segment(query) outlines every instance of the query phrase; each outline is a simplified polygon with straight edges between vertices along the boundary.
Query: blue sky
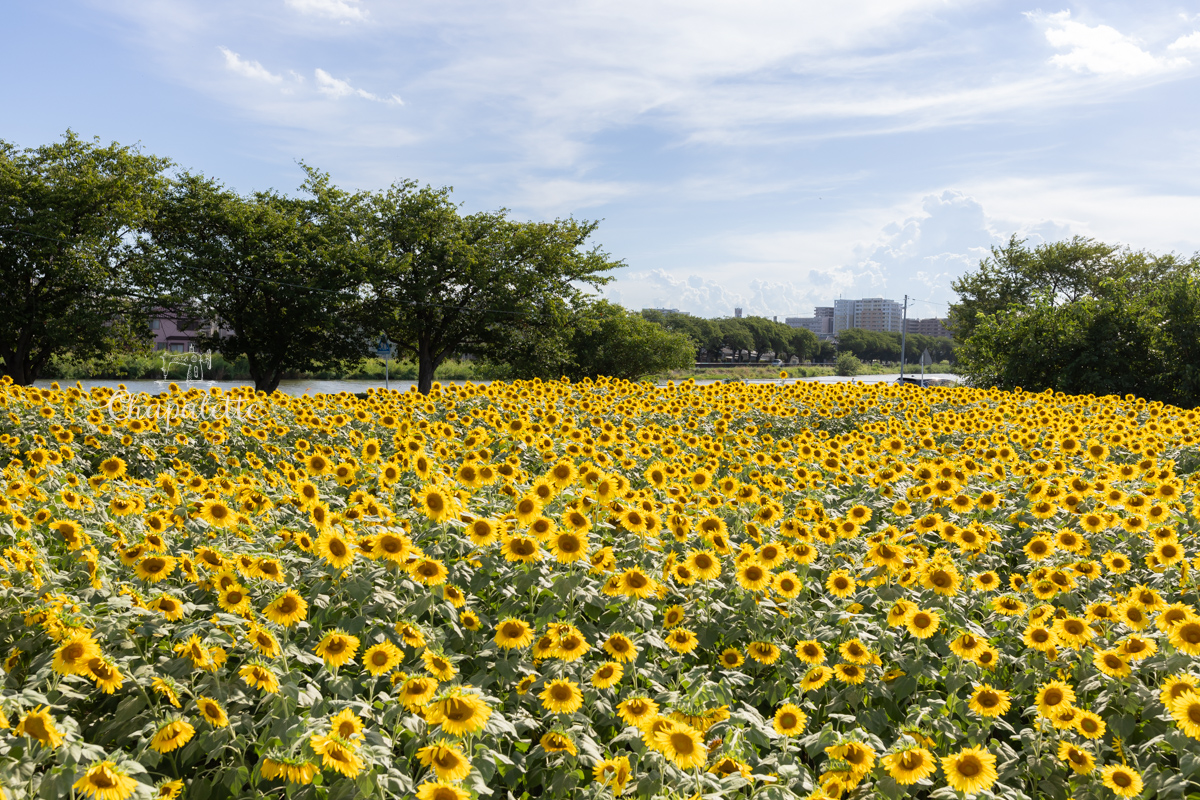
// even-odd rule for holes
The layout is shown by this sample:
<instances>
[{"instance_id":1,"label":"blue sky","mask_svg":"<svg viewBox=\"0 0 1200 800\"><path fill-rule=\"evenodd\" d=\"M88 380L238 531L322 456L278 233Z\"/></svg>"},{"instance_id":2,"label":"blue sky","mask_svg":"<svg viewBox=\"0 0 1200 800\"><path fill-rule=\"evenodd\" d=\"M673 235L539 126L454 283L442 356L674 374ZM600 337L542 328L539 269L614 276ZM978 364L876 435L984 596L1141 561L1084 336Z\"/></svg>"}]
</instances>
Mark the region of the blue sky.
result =
<instances>
[{"instance_id":1,"label":"blue sky","mask_svg":"<svg viewBox=\"0 0 1200 800\"><path fill-rule=\"evenodd\" d=\"M742 305L748 313L807 316L836 297L912 295L915 316L944 315L951 281L1014 232L1037 241L1078 234L1146 249L1192 254L1200 244L1200 2L1026 3L940 0L845 0L829 2L629 2L306 0L60 0L6 4L0 15L6 34L0 57L0 137L25 147L50 142L67 130L142 147L242 191L271 187L291 192L301 181L299 159L325 170L344 188L377 189L404 178L453 187L466 212L507 207L516 218L602 218L594 240L627 264L605 294L632 308L663 305L715 317Z\"/></svg>"}]
</instances>

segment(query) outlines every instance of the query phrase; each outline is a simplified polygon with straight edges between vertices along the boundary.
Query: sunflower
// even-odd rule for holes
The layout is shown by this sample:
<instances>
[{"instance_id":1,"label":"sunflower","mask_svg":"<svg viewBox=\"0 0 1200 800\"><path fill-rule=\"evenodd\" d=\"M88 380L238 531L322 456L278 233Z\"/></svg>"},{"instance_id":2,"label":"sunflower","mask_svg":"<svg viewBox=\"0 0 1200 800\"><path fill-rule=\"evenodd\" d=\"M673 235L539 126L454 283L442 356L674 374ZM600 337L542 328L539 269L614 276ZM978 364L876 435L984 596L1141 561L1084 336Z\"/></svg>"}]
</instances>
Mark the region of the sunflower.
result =
<instances>
[{"instance_id":1,"label":"sunflower","mask_svg":"<svg viewBox=\"0 0 1200 800\"><path fill-rule=\"evenodd\" d=\"M217 603L219 607L230 614L245 615L249 613L251 609L250 597L244 586L234 583L218 593Z\"/></svg>"},{"instance_id":2,"label":"sunflower","mask_svg":"<svg viewBox=\"0 0 1200 800\"><path fill-rule=\"evenodd\" d=\"M1200 739L1200 696L1192 691L1172 700L1168 708L1177 725L1182 732L1194 739Z\"/></svg>"},{"instance_id":3,"label":"sunflower","mask_svg":"<svg viewBox=\"0 0 1200 800\"><path fill-rule=\"evenodd\" d=\"M671 728L657 732L654 743L667 759L683 770L704 766L707 759L707 752L701 734L692 727L682 723L675 723Z\"/></svg>"},{"instance_id":4,"label":"sunflower","mask_svg":"<svg viewBox=\"0 0 1200 800\"><path fill-rule=\"evenodd\" d=\"M990 789L998 777L995 767L996 757L984 749L970 746L940 760L948 784L956 791L966 794L977 794Z\"/></svg>"},{"instance_id":5,"label":"sunflower","mask_svg":"<svg viewBox=\"0 0 1200 800\"><path fill-rule=\"evenodd\" d=\"M269 658L275 658L280 654L281 650L279 643L272 633L262 628L253 625L248 633L248 638L255 649L263 655Z\"/></svg>"},{"instance_id":6,"label":"sunflower","mask_svg":"<svg viewBox=\"0 0 1200 800\"><path fill-rule=\"evenodd\" d=\"M414 505L427 517L435 522L439 522L454 516L457 512L457 504L452 493L438 486L429 486L414 495Z\"/></svg>"},{"instance_id":7,"label":"sunflower","mask_svg":"<svg viewBox=\"0 0 1200 800\"><path fill-rule=\"evenodd\" d=\"M427 586L433 586L440 585L446 581L449 573L446 567L440 560L431 558L423 558L414 562L409 571L411 575L417 582Z\"/></svg>"},{"instance_id":8,"label":"sunflower","mask_svg":"<svg viewBox=\"0 0 1200 800\"><path fill-rule=\"evenodd\" d=\"M229 723L228 717L225 711L215 699L203 696L196 699L201 716L215 728L227 727Z\"/></svg>"},{"instance_id":9,"label":"sunflower","mask_svg":"<svg viewBox=\"0 0 1200 800\"><path fill-rule=\"evenodd\" d=\"M139 783L113 762L105 760L93 765L73 784L73 788L79 793L95 800L125 800L134 794Z\"/></svg>"},{"instance_id":10,"label":"sunflower","mask_svg":"<svg viewBox=\"0 0 1200 800\"><path fill-rule=\"evenodd\" d=\"M825 685L833 676L833 671L825 666L815 666L808 671L801 680L800 685L804 691L814 691L819 689Z\"/></svg>"},{"instance_id":11,"label":"sunflower","mask_svg":"<svg viewBox=\"0 0 1200 800\"><path fill-rule=\"evenodd\" d=\"M399 698L404 707L414 712L422 709L435 695L437 691L438 683L435 678L423 676L406 678L400 690Z\"/></svg>"},{"instance_id":12,"label":"sunflower","mask_svg":"<svg viewBox=\"0 0 1200 800\"><path fill-rule=\"evenodd\" d=\"M361 735L363 728L363 721L351 710L347 708L330 717L331 735L348 742L352 742Z\"/></svg>"},{"instance_id":13,"label":"sunflower","mask_svg":"<svg viewBox=\"0 0 1200 800\"><path fill-rule=\"evenodd\" d=\"M636 646L628 637L620 633L615 633L610 635L603 645L603 649L608 653L613 660L622 663L629 663L636 657L638 650Z\"/></svg>"},{"instance_id":14,"label":"sunflower","mask_svg":"<svg viewBox=\"0 0 1200 800\"><path fill-rule=\"evenodd\" d=\"M1143 781L1139 774L1125 765L1109 765L1102 768L1101 775L1103 785L1112 790L1117 797L1137 797L1143 792Z\"/></svg>"},{"instance_id":15,"label":"sunflower","mask_svg":"<svg viewBox=\"0 0 1200 800\"><path fill-rule=\"evenodd\" d=\"M936 758L929 750L918 747L912 747L884 756L881 763L890 776L900 785L911 785L927 778L934 774L937 768Z\"/></svg>"},{"instance_id":16,"label":"sunflower","mask_svg":"<svg viewBox=\"0 0 1200 800\"><path fill-rule=\"evenodd\" d=\"M288 757L264 757L261 768L263 777L268 780L285 779L289 782L304 785L311 784L319 768L313 763L304 758ZM180 789L182 789L182 782L180 782Z\"/></svg>"},{"instance_id":17,"label":"sunflower","mask_svg":"<svg viewBox=\"0 0 1200 800\"><path fill-rule=\"evenodd\" d=\"M278 678L268 666L258 661L254 661L242 666L239 670L239 676L250 686L269 694L278 693L280 686Z\"/></svg>"},{"instance_id":18,"label":"sunflower","mask_svg":"<svg viewBox=\"0 0 1200 800\"><path fill-rule=\"evenodd\" d=\"M127 469L127 463L119 457L113 456L101 461L98 467L100 473L107 480L114 480L125 476Z\"/></svg>"},{"instance_id":19,"label":"sunflower","mask_svg":"<svg viewBox=\"0 0 1200 800\"><path fill-rule=\"evenodd\" d=\"M826 581L825 586L830 595L840 599L853 595L858 584L846 569L838 569L831 572Z\"/></svg>"},{"instance_id":20,"label":"sunflower","mask_svg":"<svg viewBox=\"0 0 1200 800\"><path fill-rule=\"evenodd\" d=\"M587 558L589 543L587 536L575 530L565 530L550 535L549 549L559 563L570 564Z\"/></svg>"},{"instance_id":21,"label":"sunflower","mask_svg":"<svg viewBox=\"0 0 1200 800\"><path fill-rule=\"evenodd\" d=\"M64 741L63 737L57 728L53 718L42 706L36 706L24 715L21 721L14 730L15 735L22 736L28 736L39 741L42 745L52 750L58 748Z\"/></svg>"},{"instance_id":22,"label":"sunflower","mask_svg":"<svg viewBox=\"0 0 1200 800\"><path fill-rule=\"evenodd\" d=\"M434 743L418 749L417 754L418 759L423 766L433 768L439 780L457 782L465 779L472 769L470 761L457 745L445 739L440 739Z\"/></svg>"},{"instance_id":23,"label":"sunflower","mask_svg":"<svg viewBox=\"0 0 1200 800\"><path fill-rule=\"evenodd\" d=\"M605 689L610 688L620 682L623 675L624 670L621 664L610 661L601 665L593 674L591 678L592 685L600 689Z\"/></svg>"},{"instance_id":24,"label":"sunflower","mask_svg":"<svg viewBox=\"0 0 1200 800\"><path fill-rule=\"evenodd\" d=\"M53 670L64 675L88 675L90 671L88 665L91 660L103 656L99 646L88 634L78 633L69 637L56 649L52 664Z\"/></svg>"},{"instance_id":25,"label":"sunflower","mask_svg":"<svg viewBox=\"0 0 1200 800\"><path fill-rule=\"evenodd\" d=\"M104 657L95 657L88 662L88 675L102 691L111 695L123 685L123 677L119 669L114 662Z\"/></svg>"},{"instance_id":26,"label":"sunflower","mask_svg":"<svg viewBox=\"0 0 1200 800\"><path fill-rule=\"evenodd\" d=\"M1095 636L1096 632L1084 619L1073 616L1067 616L1055 620L1053 630L1059 643L1066 647L1081 649Z\"/></svg>"},{"instance_id":27,"label":"sunflower","mask_svg":"<svg viewBox=\"0 0 1200 800\"><path fill-rule=\"evenodd\" d=\"M457 687L441 698L431 703L427 708L427 721L434 725L440 725L444 733L454 736L477 733L483 729L492 713L491 708L479 697Z\"/></svg>"},{"instance_id":28,"label":"sunflower","mask_svg":"<svg viewBox=\"0 0 1200 800\"><path fill-rule=\"evenodd\" d=\"M327 736L315 734L310 737L310 745L317 754L322 755L322 768L331 769L349 778L355 778L365 765L350 744L333 735Z\"/></svg>"},{"instance_id":29,"label":"sunflower","mask_svg":"<svg viewBox=\"0 0 1200 800\"><path fill-rule=\"evenodd\" d=\"M986 717L998 717L1008 712L1011 702L1011 696L1007 691L995 688L987 684L979 684L975 689L968 701L968 705L972 711Z\"/></svg>"},{"instance_id":30,"label":"sunflower","mask_svg":"<svg viewBox=\"0 0 1200 800\"><path fill-rule=\"evenodd\" d=\"M439 781L437 782L427 782L420 785L417 789L416 796L417 800L470 800L471 793L460 787Z\"/></svg>"},{"instance_id":31,"label":"sunflower","mask_svg":"<svg viewBox=\"0 0 1200 800\"><path fill-rule=\"evenodd\" d=\"M906 623L906 627L910 634L921 639L926 639L932 636L937 630L940 624L941 617L938 611L931 609L918 609L911 614Z\"/></svg>"},{"instance_id":32,"label":"sunflower","mask_svg":"<svg viewBox=\"0 0 1200 800\"><path fill-rule=\"evenodd\" d=\"M403 652L391 642L385 642L374 645L366 650L363 655L363 665L369 674L376 677L395 668L403 658Z\"/></svg>"},{"instance_id":33,"label":"sunflower","mask_svg":"<svg viewBox=\"0 0 1200 800\"><path fill-rule=\"evenodd\" d=\"M1166 679L1160 686L1160 702L1169 709L1173 700L1186 694L1196 692L1200 683L1200 679L1190 674L1183 673L1174 675Z\"/></svg>"},{"instance_id":34,"label":"sunflower","mask_svg":"<svg viewBox=\"0 0 1200 800\"><path fill-rule=\"evenodd\" d=\"M509 616L509 618L501 621L496 627L496 636L493 641L506 650L517 648L523 648L533 642L533 627L529 626L528 622Z\"/></svg>"},{"instance_id":35,"label":"sunflower","mask_svg":"<svg viewBox=\"0 0 1200 800\"><path fill-rule=\"evenodd\" d=\"M202 502L199 511L200 518L214 527L223 529L235 527L237 523L237 515L230 507L220 500L215 499Z\"/></svg>"},{"instance_id":36,"label":"sunflower","mask_svg":"<svg viewBox=\"0 0 1200 800\"><path fill-rule=\"evenodd\" d=\"M807 715L797 706L791 703L785 703L776 712L773 726L776 733L785 736L797 736L802 732L807 722Z\"/></svg>"},{"instance_id":37,"label":"sunflower","mask_svg":"<svg viewBox=\"0 0 1200 800\"><path fill-rule=\"evenodd\" d=\"M1088 774L1095 770L1095 759L1089 751L1063 740L1059 745L1057 753L1059 759L1077 774Z\"/></svg>"},{"instance_id":38,"label":"sunflower","mask_svg":"<svg viewBox=\"0 0 1200 800\"><path fill-rule=\"evenodd\" d=\"M740 651L736 648L730 647L721 652L718 657L718 661L724 669L736 669L743 665L745 660Z\"/></svg>"},{"instance_id":39,"label":"sunflower","mask_svg":"<svg viewBox=\"0 0 1200 800\"><path fill-rule=\"evenodd\" d=\"M169 576L175 569L177 562L174 557L154 555L143 557L137 564L135 572L139 578L152 582L157 582Z\"/></svg>"},{"instance_id":40,"label":"sunflower","mask_svg":"<svg viewBox=\"0 0 1200 800\"><path fill-rule=\"evenodd\" d=\"M1093 654L1092 663L1096 668L1109 677L1120 678L1127 677L1132 673L1127 661L1117 650L1098 650Z\"/></svg>"},{"instance_id":41,"label":"sunflower","mask_svg":"<svg viewBox=\"0 0 1200 800\"><path fill-rule=\"evenodd\" d=\"M665 638L667 645L673 650L681 654L685 654L689 653L697 647L699 641L695 633L686 628L676 628L669 633Z\"/></svg>"},{"instance_id":42,"label":"sunflower","mask_svg":"<svg viewBox=\"0 0 1200 800\"><path fill-rule=\"evenodd\" d=\"M427 649L422 655L422 661L427 672L428 672L440 681L445 682L451 680L458 672L451 661L444 656Z\"/></svg>"},{"instance_id":43,"label":"sunflower","mask_svg":"<svg viewBox=\"0 0 1200 800\"><path fill-rule=\"evenodd\" d=\"M345 536L343 532L328 529L319 536L315 543L314 552L336 569L343 569L355 561L356 551L352 541Z\"/></svg>"},{"instance_id":44,"label":"sunflower","mask_svg":"<svg viewBox=\"0 0 1200 800\"><path fill-rule=\"evenodd\" d=\"M533 563L541 560L542 556L539 544L537 539L529 536L508 536L503 538L501 551L507 561L521 563Z\"/></svg>"},{"instance_id":45,"label":"sunflower","mask_svg":"<svg viewBox=\"0 0 1200 800\"><path fill-rule=\"evenodd\" d=\"M1100 716L1094 712L1079 709L1074 722L1074 729L1082 736L1088 739L1097 739L1103 737L1106 731L1106 724Z\"/></svg>"},{"instance_id":46,"label":"sunflower","mask_svg":"<svg viewBox=\"0 0 1200 800\"><path fill-rule=\"evenodd\" d=\"M355 654L360 644L359 638L351 635L339 629L335 629L324 636L314 649L315 653L323 658L328 666L336 669L352 661Z\"/></svg>"},{"instance_id":47,"label":"sunflower","mask_svg":"<svg viewBox=\"0 0 1200 800\"><path fill-rule=\"evenodd\" d=\"M569 735L560 731L556 730L548 732L541 737L540 744L545 751L549 753L554 753L565 752L576 756L578 752L574 742Z\"/></svg>"},{"instance_id":48,"label":"sunflower","mask_svg":"<svg viewBox=\"0 0 1200 800\"><path fill-rule=\"evenodd\" d=\"M1037 691L1035 701L1039 715L1049 718L1056 712L1065 707L1070 707L1076 699L1073 688L1065 682L1057 680L1053 680L1041 686Z\"/></svg>"},{"instance_id":49,"label":"sunflower","mask_svg":"<svg viewBox=\"0 0 1200 800\"><path fill-rule=\"evenodd\" d=\"M617 707L618 715L627 725L631 725L643 730L657 717L659 708L656 702L648 698L640 696L636 696L622 701Z\"/></svg>"},{"instance_id":50,"label":"sunflower","mask_svg":"<svg viewBox=\"0 0 1200 800\"><path fill-rule=\"evenodd\" d=\"M1200 655L1200 620L1190 620L1176 626L1171 632L1169 638L1170 644L1177 650L1191 656Z\"/></svg>"},{"instance_id":51,"label":"sunflower","mask_svg":"<svg viewBox=\"0 0 1200 800\"><path fill-rule=\"evenodd\" d=\"M308 605L306 601L298 594L290 589L278 595L262 612L271 621L284 627L290 627L306 618Z\"/></svg>"},{"instance_id":52,"label":"sunflower","mask_svg":"<svg viewBox=\"0 0 1200 800\"><path fill-rule=\"evenodd\" d=\"M646 599L657 591L656 582L648 576L638 567L634 567L627 570L619 576L622 595Z\"/></svg>"},{"instance_id":53,"label":"sunflower","mask_svg":"<svg viewBox=\"0 0 1200 800\"><path fill-rule=\"evenodd\" d=\"M180 748L193 738L195 731L194 727L184 719L176 719L160 727L152 738L150 747L160 753L168 753Z\"/></svg>"}]
</instances>

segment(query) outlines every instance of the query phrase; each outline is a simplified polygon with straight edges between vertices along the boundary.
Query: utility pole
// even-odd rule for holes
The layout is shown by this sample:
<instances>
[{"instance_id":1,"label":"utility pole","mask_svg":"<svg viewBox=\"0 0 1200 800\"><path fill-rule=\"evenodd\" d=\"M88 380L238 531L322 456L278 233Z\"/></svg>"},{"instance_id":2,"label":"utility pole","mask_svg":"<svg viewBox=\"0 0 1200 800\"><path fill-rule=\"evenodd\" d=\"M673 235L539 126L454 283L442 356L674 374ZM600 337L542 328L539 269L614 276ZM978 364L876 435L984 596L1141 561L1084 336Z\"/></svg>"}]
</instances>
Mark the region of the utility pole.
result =
<instances>
[{"instance_id":1,"label":"utility pole","mask_svg":"<svg viewBox=\"0 0 1200 800\"><path fill-rule=\"evenodd\" d=\"M902 329L901 356L900 375L900 383L903 385L905 358L906 329L907 329L906 319L907 307L907 294L904 297Z\"/></svg>"}]
</instances>

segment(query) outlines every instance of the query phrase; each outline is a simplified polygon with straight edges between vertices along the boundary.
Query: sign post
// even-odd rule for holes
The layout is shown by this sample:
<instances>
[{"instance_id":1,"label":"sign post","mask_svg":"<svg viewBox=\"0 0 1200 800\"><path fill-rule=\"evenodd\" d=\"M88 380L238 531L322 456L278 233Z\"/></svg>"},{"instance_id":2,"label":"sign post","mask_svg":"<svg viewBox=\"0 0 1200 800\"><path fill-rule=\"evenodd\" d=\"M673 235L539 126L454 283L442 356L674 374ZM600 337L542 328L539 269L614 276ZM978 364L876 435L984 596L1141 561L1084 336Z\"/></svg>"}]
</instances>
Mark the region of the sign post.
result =
<instances>
[{"instance_id":1,"label":"sign post","mask_svg":"<svg viewBox=\"0 0 1200 800\"><path fill-rule=\"evenodd\" d=\"M925 376L925 368L933 363L929 350L926 348L923 352L920 361L921 368L922 384L924 384Z\"/></svg>"},{"instance_id":2,"label":"sign post","mask_svg":"<svg viewBox=\"0 0 1200 800\"><path fill-rule=\"evenodd\" d=\"M390 367L390 359L392 356L393 346L384 333L378 341L376 347L376 353L377 357L385 359L385 390L390 390L390 379L389 375Z\"/></svg>"}]
</instances>

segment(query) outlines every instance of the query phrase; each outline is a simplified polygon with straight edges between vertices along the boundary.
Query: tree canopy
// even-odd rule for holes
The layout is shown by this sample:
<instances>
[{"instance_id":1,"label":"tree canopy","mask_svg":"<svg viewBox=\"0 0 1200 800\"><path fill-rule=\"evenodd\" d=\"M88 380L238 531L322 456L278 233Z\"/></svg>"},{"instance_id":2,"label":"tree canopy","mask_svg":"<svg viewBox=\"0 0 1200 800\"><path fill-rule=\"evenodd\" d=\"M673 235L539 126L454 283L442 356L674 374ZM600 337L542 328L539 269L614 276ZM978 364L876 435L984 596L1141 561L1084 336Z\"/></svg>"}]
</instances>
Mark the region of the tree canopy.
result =
<instances>
[{"instance_id":1,"label":"tree canopy","mask_svg":"<svg viewBox=\"0 0 1200 800\"><path fill-rule=\"evenodd\" d=\"M285 372L320 369L357 362L366 354L368 337L354 319L361 296L366 249L362 243L355 199L331 186L327 176L309 168L301 197L293 198L269 190L242 197L205 177L185 174L172 183L150 228L153 240L147 247L161 285L174 295L162 301L176 313L215 323L219 327L196 338L201 347L211 347L230 360L245 354L257 390L274 392Z\"/></svg>"},{"instance_id":2,"label":"tree canopy","mask_svg":"<svg viewBox=\"0 0 1200 800\"><path fill-rule=\"evenodd\" d=\"M0 139L0 284L3 288L4 312L0 317L0 372L19 384L32 384L52 356L69 351L81 358L103 355L118 347L134 346L148 338L147 311L154 304L143 289L146 276L138 274L137 243L153 213L155 196L161 191L170 162L115 143L105 146L68 131L60 142L24 150Z\"/></svg>"},{"instance_id":3,"label":"tree canopy","mask_svg":"<svg viewBox=\"0 0 1200 800\"><path fill-rule=\"evenodd\" d=\"M963 342L959 354L960 371L974 385L1099 394L1131 394L1189 407L1200 403L1200 257L1185 260L1173 254L1159 255L1077 238L1030 248L1015 238L1004 248L998 248L974 271L953 284L961 299L951 310L952 325Z\"/></svg>"},{"instance_id":4,"label":"tree canopy","mask_svg":"<svg viewBox=\"0 0 1200 800\"><path fill-rule=\"evenodd\" d=\"M812 332L802 328L795 328L758 316L738 318L706 319L683 313L645 309L640 313L644 318L659 325L669 331L686 334L695 344L696 348L705 350L711 357L725 347L735 351L775 352L777 358L787 360L794 356L802 360L815 357L820 349L819 341Z\"/></svg>"},{"instance_id":5,"label":"tree canopy","mask_svg":"<svg viewBox=\"0 0 1200 800\"><path fill-rule=\"evenodd\" d=\"M378 328L418 361L418 389L428 393L436 367L451 355L469 353L499 361L525 327L536 326L548 334L567 324L571 308L585 303L586 287L596 288L611 279L606 273L619 265L597 247L584 248L598 223L570 219L547 222L520 222L508 219L506 210L462 215L450 198L451 189L422 187L408 180L370 197L367 222L372 255L367 277L370 293L361 324ZM550 335L540 337L550 359L561 357L562 342Z\"/></svg>"}]
</instances>

